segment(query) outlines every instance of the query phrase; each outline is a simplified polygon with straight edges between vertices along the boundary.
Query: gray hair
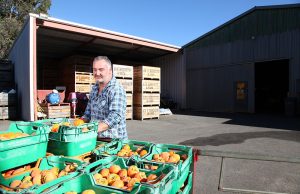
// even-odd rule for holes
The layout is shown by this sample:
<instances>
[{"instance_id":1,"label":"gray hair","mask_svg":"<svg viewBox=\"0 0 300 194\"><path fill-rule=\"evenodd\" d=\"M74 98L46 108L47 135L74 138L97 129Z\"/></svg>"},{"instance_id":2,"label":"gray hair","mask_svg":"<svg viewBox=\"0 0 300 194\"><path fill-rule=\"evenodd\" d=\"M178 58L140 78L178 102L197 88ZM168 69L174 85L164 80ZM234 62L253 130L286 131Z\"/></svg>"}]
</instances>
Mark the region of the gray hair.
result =
<instances>
[{"instance_id":1,"label":"gray hair","mask_svg":"<svg viewBox=\"0 0 300 194\"><path fill-rule=\"evenodd\" d=\"M109 68L112 69L112 64L110 60L107 56L98 56L94 58L93 63L93 64L97 61L104 60Z\"/></svg>"}]
</instances>

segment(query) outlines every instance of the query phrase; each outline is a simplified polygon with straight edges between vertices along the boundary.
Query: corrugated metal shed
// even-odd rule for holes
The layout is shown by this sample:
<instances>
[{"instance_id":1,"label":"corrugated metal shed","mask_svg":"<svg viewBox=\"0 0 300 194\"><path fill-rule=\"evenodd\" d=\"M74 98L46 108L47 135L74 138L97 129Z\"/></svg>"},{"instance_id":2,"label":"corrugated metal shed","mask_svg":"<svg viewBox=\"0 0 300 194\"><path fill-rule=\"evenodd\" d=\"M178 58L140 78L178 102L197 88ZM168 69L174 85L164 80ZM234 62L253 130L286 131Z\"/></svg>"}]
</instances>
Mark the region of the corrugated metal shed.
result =
<instances>
[{"instance_id":1,"label":"corrugated metal shed","mask_svg":"<svg viewBox=\"0 0 300 194\"><path fill-rule=\"evenodd\" d=\"M182 47L186 56L187 84L187 108L211 111L236 111L235 100L235 93L234 84L238 81L245 81L248 85L248 96L247 105L242 112L255 112L255 63L263 61L271 61L283 59L288 59L289 63L289 94L298 95L300 91L296 89L296 84L300 77L300 41L300 4L295 4L291 5L269 6L256 7L233 19ZM271 66L269 71L273 72Z\"/></svg>"}]
</instances>

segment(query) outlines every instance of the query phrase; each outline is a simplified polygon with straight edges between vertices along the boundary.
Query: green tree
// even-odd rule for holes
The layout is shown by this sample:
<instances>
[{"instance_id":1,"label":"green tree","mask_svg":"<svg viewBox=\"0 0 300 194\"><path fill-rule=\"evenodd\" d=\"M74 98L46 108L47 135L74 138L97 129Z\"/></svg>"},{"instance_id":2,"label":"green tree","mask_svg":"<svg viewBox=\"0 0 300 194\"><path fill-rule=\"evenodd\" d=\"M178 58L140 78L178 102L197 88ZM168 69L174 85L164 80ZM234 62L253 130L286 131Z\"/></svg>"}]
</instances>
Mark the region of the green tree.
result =
<instances>
[{"instance_id":1,"label":"green tree","mask_svg":"<svg viewBox=\"0 0 300 194\"><path fill-rule=\"evenodd\" d=\"M14 41L17 37L29 13L43 13L47 14L49 9L51 5L51 0L0 0L0 58L6 58L11 47Z\"/></svg>"}]
</instances>

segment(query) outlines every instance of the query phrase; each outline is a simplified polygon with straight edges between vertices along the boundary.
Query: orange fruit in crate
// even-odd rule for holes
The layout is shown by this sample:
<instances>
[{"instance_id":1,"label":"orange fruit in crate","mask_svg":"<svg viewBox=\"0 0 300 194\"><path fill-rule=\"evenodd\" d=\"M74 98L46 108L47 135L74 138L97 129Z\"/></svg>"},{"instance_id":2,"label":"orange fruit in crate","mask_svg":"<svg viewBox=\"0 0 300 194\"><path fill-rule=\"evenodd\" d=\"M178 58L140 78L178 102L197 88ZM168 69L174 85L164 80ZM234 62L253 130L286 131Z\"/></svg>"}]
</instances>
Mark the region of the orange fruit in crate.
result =
<instances>
[{"instance_id":1,"label":"orange fruit in crate","mask_svg":"<svg viewBox=\"0 0 300 194\"><path fill-rule=\"evenodd\" d=\"M130 151L131 150L129 145L127 144L125 145L124 145L122 149Z\"/></svg>"},{"instance_id":2,"label":"orange fruit in crate","mask_svg":"<svg viewBox=\"0 0 300 194\"><path fill-rule=\"evenodd\" d=\"M118 173L121 169L119 165L112 165L111 167L110 165L109 172L114 174L118 174Z\"/></svg>"},{"instance_id":3,"label":"orange fruit in crate","mask_svg":"<svg viewBox=\"0 0 300 194\"><path fill-rule=\"evenodd\" d=\"M97 180L96 179L96 183L100 185L107 186L108 186L108 180L105 178L101 178Z\"/></svg>"},{"instance_id":4,"label":"orange fruit in crate","mask_svg":"<svg viewBox=\"0 0 300 194\"><path fill-rule=\"evenodd\" d=\"M81 118L76 118L74 121L74 126L78 126L84 124L85 123L84 120L80 119Z\"/></svg>"},{"instance_id":5,"label":"orange fruit in crate","mask_svg":"<svg viewBox=\"0 0 300 194\"><path fill-rule=\"evenodd\" d=\"M157 179L157 175L153 174L150 174L147 178L147 182L150 182Z\"/></svg>"},{"instance_id":6,"label":"orange fruit in crate","mask_svg":"<svg viewBox=\"0 0 300 194\"><path fill-rule=\"evenodd\" d=\"M33 184L30 180L24 180L26 181L22 181L22 182L19 186L19 188L24 189L28 188L34 185Z\"/></svg>"},{"instance_id":7,"label":"orange fruit in crate","mask_svg":"<svg viewBox=\"0 0 300 194\"><path fill-rule=\"evenodd\" d=\"M15 180L11 182L10 185L11 188L15 188L19 187L19 185L23 182L20 180Z\"/></svg>"},{"instance_id":8,"label":"orange fruit in crate","mask_svg":"<svg viewBox=\"0 0 300 194\"><path fill-rule=\"evenodd\" d=\"M139 155L142 157L146 155L148 153L147 150L142 150Z\"/></svg>"},{"instance_id":9,"label":"orange fruit in crate","mask_svg":"<svg viewBox=\"0 0 300 194\"><path fill-rule=\"evenodd\" d=\"M131 188L130 191L132 189L135 183L139 183L140 181L136 178L132 178L128 183L128 187Z\"/></svg>"},{"instance_id":10,"label":"orange fruit in crate","mask_svg":"<svg viewBox=\"0 0 300 194\"><path fill-rule=\"evenodd\" d=\"M85 190L81 193L84 194L96 194L94 190Z\"/></svg>"},{"instance_id":11,"label":"orange fruit in crate","mask_svg":"<svg viewBox=\"0 0 300 194\"><path fill-rule=\"evenodd\" d=\"M109 174L107 178L107 180L109 185L113 184L113 182L117 181L115 180L120 180L120 176L116 174Z\"/></svg>"},{"instance_id":12,"label":"orange fruit in crate","mask_svg":"<svg viewBox=\"0 0 300 194\"><path fill-rule=\"evenodd\" d=\"M137 178L140 182L143 182L147 180L147 176L146 176L145 172L139 172L135 174L133 178Z\"/></svg>"},{"instance_id":13,"label":"orange fruit in crate","mask_svg":"<svg viewBox=\"0 0 300 194\"><path fill-rule=\"evenodd\" d=\"M63 122L62 125L70 127L69 126L71 125L70 122Z\"/></svg>"},{"instance_id":14,"label":"orange fruit in crate","mask_svg":"<svg viewBox=\"0 0 300 194\"><path fill-rule=\"evenodd\" d=\"M137 172L138 174L139 170L137 166L133 165L129 167L127 171L128 176L133 177Z\"/></svg>"},{"instance_id":15,"label":"orange fruit in crate","mask_svg":"<svg viewBox=\"0 0 300 194\"><path fill-rule=\"evenodd\" d=\"M118 188L123 188L124 186L124 182L121 180L117 180L113 182L111 186Z\"/></svg>"},{"instance_id":16,"label":"orange fruit in crate","mask_svg":"<svg viewBox=\"0 0 300 194\"><path fill-rule=\"evenodd\" d=\"M109 169L105 168L101 170L100 173L103 177L107 178L109 174Z\"/></svg>"},{"instance_id":17,"label":"orange fruit in crate","mask_svg":"<svg viewBox=\"0 0 300 194\"><path fill-rule=\"evenodd\" d=\"M58 132L58 130L60 126L60 124L53 124L51 130L51 132Z\"/></svg>"},{"instance_id":18,"label":"orange fruit in crate","mask_svg":"<svg viewBox=\"0 0 300 194\"><path fill-rule=\"evenodd\" d=\"M121 169L118 173L118 174L121 178L126 177L127 177L127 170L125 169Z\"/></svg>"}]
</instances>

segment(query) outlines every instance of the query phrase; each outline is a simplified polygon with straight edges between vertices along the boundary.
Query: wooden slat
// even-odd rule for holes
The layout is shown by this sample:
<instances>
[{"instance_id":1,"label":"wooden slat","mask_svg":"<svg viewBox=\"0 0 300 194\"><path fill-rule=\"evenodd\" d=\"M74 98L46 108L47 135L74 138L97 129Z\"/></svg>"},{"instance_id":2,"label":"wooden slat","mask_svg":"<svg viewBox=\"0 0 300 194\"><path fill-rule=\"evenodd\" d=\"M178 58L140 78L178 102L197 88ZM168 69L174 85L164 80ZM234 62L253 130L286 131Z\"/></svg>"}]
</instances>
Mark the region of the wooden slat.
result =
<instances>
[{"instance_id":1,"label":"wooden slat","mask_svg":"<svg viewBox=\"0 0 300 194\"><path fill-rule=\"evenodd\" d=\"M132 94L133 90L133 80L127 79L117 79L119 82L123 87L126 92L131 92Z\"/></svg>"},{"instance_id":2,"label":"wooden slat","mask_svg":"<svg viewBox=\"0 0 300 194\"><path fill-rule=\"evenodd\" d=\"M133 67L131 66L123 65L113 64L113 73L115 77L120 78L128 78L133 79Z\"/></svg>"},{"instance_id":3,"label":"wooden slat","mask_svg":"<svg viewBox=\"0 0 300 194\"><path fill-rule=\"evenodd\" d=\"M92 83L94 82L94 78L92 73L82 72L75 72L75 84L82 83Z\"/></svg>"},{"instance_id":4,"label":"wooden slat","mask_svg":"<svg viewBox=\"0 0 300 194\"><path fill-rule=\"evenodd\" d=\"M138 92L142 93L147 92L155 92L159 93L160 91L160 80L146 80L135 78L134 81L134 93L138 93Z\"/></svg>"},{"instance_id":5,"label":"wooden slat","mask_svg":"<svg viewBox=\"0 0 300 194\"><path fill-rule=\"evenodd\" d=\"M126 119L132 119L133 117L133 112L131 111L133 111L132 107L126 107Z\"/></svg>"},{"instance_id":6,"label":"wooden slat","mask_svg":"<svg viewBox=\"0 0 300 194\"><path fill-rule=\"evenodd\" d=\"M66 117L70 117L71 110L70 105L70 103L64 103L56 105L51 105L48 103L46 104L41 104L41 107L46 115L47 115L47 118L53 118Z\"/></svg>"},{"instance_id":7,"label":"wooden slat","mask_svg":"<svg viewBox=\"0 0 300 194\"><path fill-rule=\"evenodd\" d=\"M133 98L134 99L133 102L134 102L133 105L136 106L147 106L152 105L150 106L156 105L160 106L160 94L158 93L145 93L137 92L139 93L134 93Z\"/></svg>"},{"instance_id":8,"label":"wooden slat","mask_svg":"<svg viewBox=\"0 0 300 194\"><path fill-rule=\"evenodd\" d=\"M132 106L133 100L133 95L130 93L126 93L126 96L127 106Z\"/></svg>"},{"instance_id":9,"label":"wooden slat","mask_svg":"<svg viewBox=\"0 0 300 194\"><path fill-rule=\"evenodd\" d=\"M75 84L75 92L89 93L91 91L92 85L93 84Z\"/></svg>"},{"instance_id":10,"label":"wooden slat","mask_svg":"<svg viewBox=\"0 0 300 194\"><path fill-rule=\"evenodd\" d=\"M16 117L16 107L12 106L8 106L10 107L0 107L0 119L15 119Z\"/></svg>"},{"instance_id":11,"label":"wooden slat","mask_svg":"<svg viewBox=\"0 0 300 194\"><path fill-rule=\"evenodd\" d=\"M8 106L15 105L16 103L16 94L2 93L0 93L0 106Z\"/></svg>"},{"instance_id":12,"label":"wooden slat","mask_svg":"<svg viewBox=\"0 0 300 194\"><path fill-rule=\"evenodd\" d=\"M144 107L134 106L133 116L135 120L136 119L141 120L153 118L159 118L159 107L157 106Z\"/></svg>"},{"instance_id":13,"label":"wooden slat","mask_svg":"<svg viewBox=\"0 0 300 194\"><path fill-rule=\"evenodd\" d=\"M142 66L137 66L139 67L134 67L134 78L145 79L155 79L160 80L160 68L158 67Z\"/></svg>"}]
</instances>

